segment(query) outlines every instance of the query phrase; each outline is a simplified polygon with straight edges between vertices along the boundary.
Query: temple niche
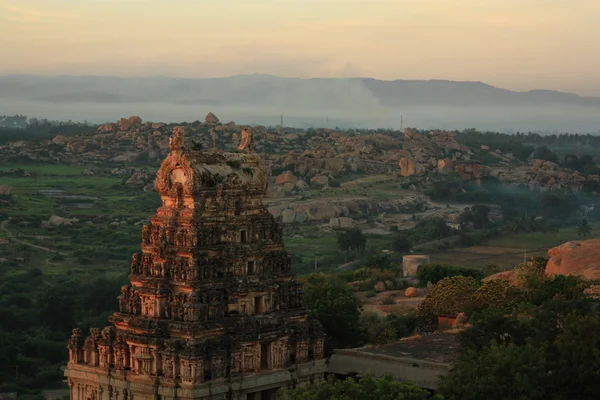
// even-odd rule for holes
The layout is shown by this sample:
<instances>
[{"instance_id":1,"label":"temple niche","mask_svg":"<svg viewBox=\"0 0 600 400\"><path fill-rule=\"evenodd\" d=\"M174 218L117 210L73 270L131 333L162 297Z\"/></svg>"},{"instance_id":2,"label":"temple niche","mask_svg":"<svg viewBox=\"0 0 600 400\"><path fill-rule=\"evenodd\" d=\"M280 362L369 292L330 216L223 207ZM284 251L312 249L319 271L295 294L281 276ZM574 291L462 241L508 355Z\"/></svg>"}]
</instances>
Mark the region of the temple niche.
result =
<instances>
[{"instance_id":1,"label":"temple niche","mask_svg":"<svg viewBox=\"0 0 600 400\"><path fill-rule=\"evenodd\" d=\"M141 231L141 250L133 255L130 266L130 282L122 287L118 298L119 310L109 320L110 325L103 329L91 329L86 337L80 329L75 329L68 343L69 363L65 373L70 386L72 400L106 399L110 400L149 399L217 399L246 398L259 393L264 398L273 398L277 389L321 378L325 370L321 324L308 319L308 311L304 307L302 284L295 280L290 255L284 248L282 228L264 208L268 171L260 157L253 152L255 144L250 130L242 131L242 141L238 153L190 151L186 150L184 127L174 128L170 152L158 171L155 186L163 204Z\"/></svg>"}]
</instances>

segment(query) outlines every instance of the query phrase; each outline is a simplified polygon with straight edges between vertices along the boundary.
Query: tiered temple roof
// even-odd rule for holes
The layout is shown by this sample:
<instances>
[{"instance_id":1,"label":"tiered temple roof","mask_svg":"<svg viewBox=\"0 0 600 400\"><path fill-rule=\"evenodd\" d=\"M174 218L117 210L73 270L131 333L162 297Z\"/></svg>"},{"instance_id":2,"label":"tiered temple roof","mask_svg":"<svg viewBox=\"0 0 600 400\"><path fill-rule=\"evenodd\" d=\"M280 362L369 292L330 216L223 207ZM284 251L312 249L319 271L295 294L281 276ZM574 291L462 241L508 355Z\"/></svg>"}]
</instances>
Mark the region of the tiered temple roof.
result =
<instances>
[{"instance_id":1,"label":"tiered temple roof","mask_svg":"<svg viewBox=\"0 0 600 400\"><path fill-rule=\"evenodd\" d=\"M66 374L72 387L71 398L75 400L103 399L127 400L133 398L203 398L208 393L214 398L229 398L235 392L249 392L254 384L243 383L244 377L279 373L278 378L269 380L276 386L294 385L294 381L322 373L324 335L318 322L310 320L303 302L302 285L294 279L290 254L284 249L281 225L268 213L262 202L267 186L268 170L258 155L252 153L253 146L241 146L239 152L199 151L185 149L183 127L175 128L171 141L171 152L163 162L158 172L155 186L163 204L143 229L141 251L134 254L131 264L130 283L122 287L118 311L111 317L109 326L101 330L93 329L85 340L80 329L75 329L68 345L70 358ZM264 379L253 386L264 385Z\"/></svg>"}]
</instances>

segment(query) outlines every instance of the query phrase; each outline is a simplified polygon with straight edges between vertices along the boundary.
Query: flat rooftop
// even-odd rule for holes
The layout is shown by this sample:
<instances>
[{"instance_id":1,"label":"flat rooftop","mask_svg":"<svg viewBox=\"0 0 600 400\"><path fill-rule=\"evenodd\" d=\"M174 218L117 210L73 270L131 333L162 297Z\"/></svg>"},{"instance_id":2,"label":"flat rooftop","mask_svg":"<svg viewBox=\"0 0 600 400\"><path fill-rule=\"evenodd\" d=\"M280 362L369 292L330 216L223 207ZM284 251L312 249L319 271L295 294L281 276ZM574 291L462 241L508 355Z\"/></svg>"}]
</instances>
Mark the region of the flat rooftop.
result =
<instances>
[{"instance_id":1,"label":"flat rooftop","mask_svg":"<svg viewBox=\"0 0 600 400\"><path fill-rule=\"evenodd\" d=\"M385 345L359 348L354 350L361 352L388 356L398 358L411 358L439 363L452 363L457 359L459 346L458 336L456 332L437 332L432 334L424 335Z\"/></svg>"}]
</instances>

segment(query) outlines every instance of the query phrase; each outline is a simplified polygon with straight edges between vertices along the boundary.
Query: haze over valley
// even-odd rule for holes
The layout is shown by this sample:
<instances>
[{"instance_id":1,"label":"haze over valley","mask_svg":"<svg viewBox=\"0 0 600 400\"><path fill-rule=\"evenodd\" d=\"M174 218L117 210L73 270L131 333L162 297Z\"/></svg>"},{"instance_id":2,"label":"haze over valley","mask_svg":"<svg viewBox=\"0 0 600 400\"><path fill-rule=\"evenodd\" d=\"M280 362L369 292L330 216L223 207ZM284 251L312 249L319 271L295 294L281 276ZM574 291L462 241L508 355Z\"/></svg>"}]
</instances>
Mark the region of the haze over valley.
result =
<instances>
[{"instance_id":1,"label":"haze over valley","mask_svg":"<svg viewBox=\"0 0 600 400\"><path fill-rule=\"evenodd\" d=\"M269 75L255 74L218 78L129 77L12 75L0 77L0 108L7 114L18 113L47 119L101 122L112 121L126 114L136 114L147 120L162 121L193 121L201 118L208 109L225 119L248 124L277 125L283 113L285 125L298 128L319 127L400 128L402 114L404 126L417 126L423 129L460 129L470 128L510 132L520 131L597 133L600 129L600 98L547 90L533 90L525 92L510 91L479 82L459 82L443 80L404 80L386 81L367 78L318 78L312 79L286 78Z\"/></svg>"}]
</instances>

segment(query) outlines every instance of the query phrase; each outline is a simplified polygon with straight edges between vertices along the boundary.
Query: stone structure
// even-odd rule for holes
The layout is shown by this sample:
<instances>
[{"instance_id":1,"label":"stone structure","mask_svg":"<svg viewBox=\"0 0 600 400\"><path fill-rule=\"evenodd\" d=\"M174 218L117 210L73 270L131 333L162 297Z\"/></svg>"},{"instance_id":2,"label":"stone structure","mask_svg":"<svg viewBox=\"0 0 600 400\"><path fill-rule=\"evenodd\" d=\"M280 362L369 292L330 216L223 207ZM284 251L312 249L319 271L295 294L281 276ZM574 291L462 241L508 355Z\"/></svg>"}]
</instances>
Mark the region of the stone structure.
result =
<instances>
[{"instance_id":1,"label":"stone structure","mask_svg":"<svg viewBox=\"0 0 600 400\"><path fill-rule=\"evenodd\" d=\"M259 157L250 151L237 153L191 151L185 148L183 128L177 127L170 141L171 152L163 162L154 184L163 204L143 229L141 251L134 254L131 263L130 283L122 287L118 311L111 317L109 326L103 329L91 329L87 337L77 328L68 343L69 363L65 372L73 400L271 399L278 388L320 378L326 369L323 351L324 334L318 322L308 320L304 306L302 285L294 279L290 255L284 250L281 227L267 211L262 202L267 186L267 169Z\"/></svg>"},{"instance_id":2,"label":"stone structure","mask_svg":"<svg viewBox=\"0 0 600 400\"><path fill-rule=\"evenodd\" d=\"M430 263L430 257L427 255L407 255L403 257L402 261L403 271L403 276L406 277L412 278L416 277L417 272L419 265L425 265Z\"/></svg>"}]
</instances>

